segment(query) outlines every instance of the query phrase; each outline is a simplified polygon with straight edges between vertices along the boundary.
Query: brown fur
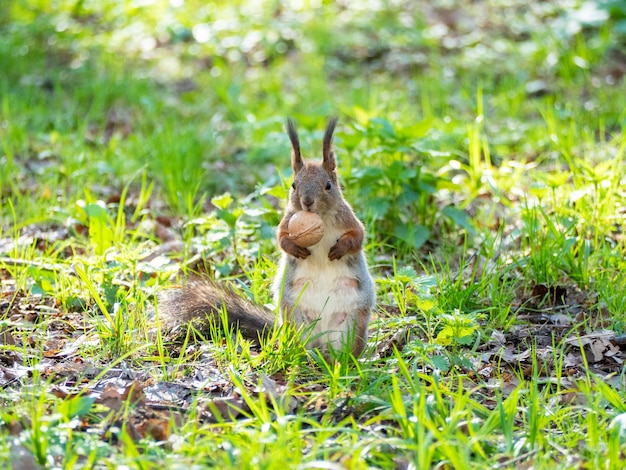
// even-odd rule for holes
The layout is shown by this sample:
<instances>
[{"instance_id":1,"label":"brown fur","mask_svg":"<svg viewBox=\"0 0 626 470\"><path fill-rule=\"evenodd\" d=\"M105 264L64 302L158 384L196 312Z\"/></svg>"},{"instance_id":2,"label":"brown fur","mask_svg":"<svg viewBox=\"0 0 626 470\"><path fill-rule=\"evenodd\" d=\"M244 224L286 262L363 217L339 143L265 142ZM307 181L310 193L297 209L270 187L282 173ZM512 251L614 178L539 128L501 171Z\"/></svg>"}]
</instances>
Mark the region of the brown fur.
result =
<instances>
[{"instance_id":1,"label":"brown fur","mask_svg":"<svg viewBox=\"0 0 626 470\"><path fill-rule=\"evenodd\" d=\"M292 165L294 176L285 213L277 229L278 245L284 253L275 286L275 297L280 303L287 320L300 324L315 321L313 346L327 349L341 347L348 341L355 341L350 347L355 354L360 354L365 346L370 313L375 303L375 290L363 253L364 227L343 197L336 169L337 165L333 144L333 136L337 121L334 117L328 123L323 137L321 162L303 160L298 135L293 121L287 121L287 129L292 145ZM301 247L289 238L288 225L293 214L304 210L316 213L322 217L324 224L324 236L318 244L308 248Z\"/></svg>"},{"instance_id":2,"label":"brown fur","mask_svg":"<svg viewBox=\"0 0 626 470\"><path fill-rule=\"evenodd\" d=\"M158 310L164 329L170 329L181 323L195 322L198 327L207 327L210 319L221 321L221 312L225 308L228 314L229 325L239 329L243 337L257 341L264 331L268 331L273 327L275 320L274 314L269 311L246 300L226 286L218 285L208 278L197 278L190 281L184 286L177 286L161 291L158 300Z\"/></svg>"},{"instance_id":3,"label":"brown fur","mask_svg":"<svg viewBox=\"0 0 626 470\"><path fill-rule=\"evenodd\" d=\"M281 315L276 316L271 312L246 300L232 290L205 278L195 278L185 285L162 291L159 297L158 312L165 328L170 329L182 323L192 322L206 324L208 320L221 321L221 311L226 310L228 324L239 329L245 338L256 340L275 325L287 321L312 333L306 341L309 348L319 347L325 354L332 348L338 349L349 348L356 357L363 351L367 341L367 328L371 311L375 302L375 289L363 252L364 228L342 195L337 176L333 137L337 119L333 118L328 123L323 137L321 162L303 161L295 122L287 120L287 132L292 145L291 157L294 179L285 213L277 229L277 242L283 254L273 287L275 303L281 307ZM309 248L299 247L288 235L288 225L292 216L301 209L317 213L324 221L324 236L319 243Z\"/></svg>"},{"instance_id":4,"label":"brown fur","mask_svg":"<svg viewBox=\"0 0 626 470\"><path fill-rule=\"evenodd\" d=\"M335 155L333 147L333 134L337 122L337 118L332 118L326 128L323 141L323 158L321 163L309 161L303 161L300 148L300 144L293 120L287 120L287 127L292 146L292 165L294 173L294 181L285 214L278 227L277 233L278 245L284 252L301 259L305 259L310 255L310 251L306 248L299 246L289 238L288 224L291 218L296 212L307 210L317 213L328 223L341 230L343 234L329 253L329 260L337 260L348 254L359 252L362 248L364 233L363 226L343 197L338 181ZM326 187L330 182L330 190Z\"/></svg>"}]
</instances>

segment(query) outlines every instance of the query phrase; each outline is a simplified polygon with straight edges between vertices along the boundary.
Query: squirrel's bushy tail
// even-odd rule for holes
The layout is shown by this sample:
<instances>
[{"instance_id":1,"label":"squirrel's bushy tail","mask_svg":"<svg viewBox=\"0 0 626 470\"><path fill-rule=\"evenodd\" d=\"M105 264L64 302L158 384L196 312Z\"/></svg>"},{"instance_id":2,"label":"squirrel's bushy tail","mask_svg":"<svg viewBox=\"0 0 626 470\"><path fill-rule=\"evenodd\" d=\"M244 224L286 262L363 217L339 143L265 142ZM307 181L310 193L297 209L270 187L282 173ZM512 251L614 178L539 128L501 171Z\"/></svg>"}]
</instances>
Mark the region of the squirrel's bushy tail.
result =
<instances>
[{"instance_id":1,"label":"squirrel's bushy tail","mask_svg":"<svg viewBox=\"0 0 626 470\"><path fill-rule=\"evenodd\" d=\"M174 286L161 291L158 296L158 313L163 329L170 330L182 325L192 322L196 325L208 325L211 318L220 321L222 310L226 309L229 325L239 330L244 338L257 341L264 331L268 331L273 328L275 321L275 316L272 312L245 299L228 287L219 285L209 279L193 279L181 286Z\"/></svg>"}]
</instances>

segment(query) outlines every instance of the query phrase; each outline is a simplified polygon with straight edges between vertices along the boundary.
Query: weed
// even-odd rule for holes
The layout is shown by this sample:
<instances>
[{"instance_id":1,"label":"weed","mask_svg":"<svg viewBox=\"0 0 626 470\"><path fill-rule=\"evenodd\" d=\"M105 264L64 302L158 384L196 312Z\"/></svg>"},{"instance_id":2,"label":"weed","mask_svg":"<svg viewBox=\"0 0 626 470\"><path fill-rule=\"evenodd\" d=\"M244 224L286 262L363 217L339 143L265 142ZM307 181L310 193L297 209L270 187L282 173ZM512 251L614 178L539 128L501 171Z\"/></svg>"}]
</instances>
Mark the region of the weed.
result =
<instances>
[{"instance_id":1,"label":"weed","mask_svg":"<svg viewBox=\"0 0 626 470\"><path fill-rule=\"evenodd\" d=\"M336 468L569 468L587 466L619 468L626 448L621 371L626 279L624 128L623 11L618 2L499 2L493 1L428 5L406 2L327 4L179 2L6 1L0 3L0 320L1 395L0 460L4 466L107 467ZM308 156L327 115L341 114L335 145L346 198L369 230L365 250L377 282L379 305L364 358L337 351L332 360L302 345L307 333L286 325L269 330L257 346L244 339L222 319L206 335L190 327L176 344L146 307L169 279L202 270L252 301L275 310L270 287L276 268L275 230L289 188L289 145L282 128L287 114L300 121L303 152ZM116 388L130 376L147 399L139 403ZM217 420L215 397L237 402L240 409Z\"/></svg>"}]
</instances>

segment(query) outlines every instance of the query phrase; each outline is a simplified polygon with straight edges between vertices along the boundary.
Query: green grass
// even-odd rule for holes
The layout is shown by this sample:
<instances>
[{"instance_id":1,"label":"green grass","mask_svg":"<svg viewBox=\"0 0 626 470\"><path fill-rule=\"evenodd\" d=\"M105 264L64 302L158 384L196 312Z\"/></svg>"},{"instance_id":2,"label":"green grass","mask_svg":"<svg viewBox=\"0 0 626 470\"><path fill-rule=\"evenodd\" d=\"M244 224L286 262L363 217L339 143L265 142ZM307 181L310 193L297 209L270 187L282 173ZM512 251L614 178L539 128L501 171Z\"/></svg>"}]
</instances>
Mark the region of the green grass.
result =
<instances>
[{"instance_id":1,"label":"green grass","mask_svg":"<svg viewBox=\"0 0 626 470\"><path fill-rule=\"evenodd\" d=\"M8 0L0 4L0 404L0 463L3 468L156 468L622 468L626 450L625 391L620 336L626 333L626 175L624 130L626 114L624 2L574 2L565 10L559 2L405 2L304 2L302 8L288 2L168 2ZM148 313L157 293L190 272L204 271L259 304L271 305L270 285L279 259L274 237L290 182L289 144L282 126L287 115L299 121L304 157L317 157L325 119L340 115L336 143L344 194L368 229L366 251L379 293L367 353L359 361L344 354L332 363L305 351L290 327L278 328L257 348L233 331L180 331L175 342Z\"/></svg>"}]
</instances>

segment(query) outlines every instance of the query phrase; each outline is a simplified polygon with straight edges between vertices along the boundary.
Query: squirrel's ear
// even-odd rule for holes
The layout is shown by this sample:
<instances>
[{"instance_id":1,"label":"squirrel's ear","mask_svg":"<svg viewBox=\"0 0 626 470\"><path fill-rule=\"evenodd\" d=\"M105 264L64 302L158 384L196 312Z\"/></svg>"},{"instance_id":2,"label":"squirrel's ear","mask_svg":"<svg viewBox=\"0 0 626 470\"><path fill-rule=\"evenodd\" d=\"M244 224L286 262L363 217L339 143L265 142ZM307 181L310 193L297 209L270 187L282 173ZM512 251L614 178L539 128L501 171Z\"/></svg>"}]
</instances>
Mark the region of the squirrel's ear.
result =
<instances>
[{"instance_id":1,"label":"squirrel's ear","mask_svg":"<svg viewBox=\"0 0 626 470\"><path fill-rule=\"evenodd\" d=\"M291 118L287 118L286 123L287 132L292 145L292 165L294 174L298 173L303 167L304 165L301 154L300 147L299 138L296 129L295 122Z\"/></svg>"},{"instance_id":2,"label":"squirrel's ear","mask_svg":"<svg viewBox=\"0 0 626 470\"><path fill-rule=\"evenodd\" d=\"M334 152L333 147L333 136L334 132L338 119L336 116L330 119L328 123L324 134L323 143L323 166L329 174L335 173L336 165L336 161Z\"/></svg>"}]
</instances>

